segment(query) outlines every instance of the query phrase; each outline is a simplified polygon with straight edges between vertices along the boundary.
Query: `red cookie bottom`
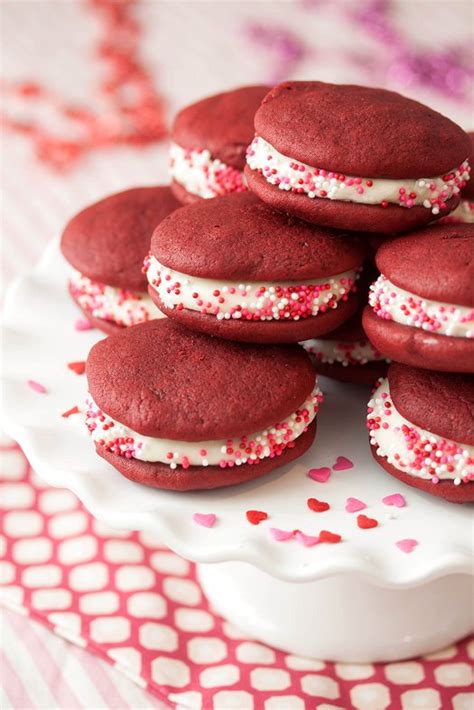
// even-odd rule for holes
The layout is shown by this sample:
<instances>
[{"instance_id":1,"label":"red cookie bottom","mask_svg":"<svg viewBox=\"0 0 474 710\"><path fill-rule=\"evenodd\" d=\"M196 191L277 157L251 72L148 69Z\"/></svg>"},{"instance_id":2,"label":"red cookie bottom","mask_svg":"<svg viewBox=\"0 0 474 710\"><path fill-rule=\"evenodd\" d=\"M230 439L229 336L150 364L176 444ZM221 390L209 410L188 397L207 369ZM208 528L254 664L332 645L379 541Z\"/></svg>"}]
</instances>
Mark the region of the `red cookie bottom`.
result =
<instances>
[{"instance_id":1,"label":"red cookie bottom","mask_svg":"<svg viewBox=\"0 0 474 710\"><path fill-rule=\"evenodd\" d=\"M138 483L157 488L179 491L204 490L230 486L250 481L258 478L277 468L287 464L303 455L311 445L315 438L317 425L315 419L304 433L295 440L294 448L286 448L281 455L263 459L257 464L246 464L223 469L218 466L190 466L187 470L180 467L172 470L169 465L157 462L145 462L134 459L128 459L109 452L102 446L96 445L97 453L126 477Z\"/></svg>"},{"instance_id":2,"label":"red cookie bottom","mask_svg":"<svg viewBox=\"0 0 474 710\"><path fill-rule=\"evenodd\" d=\"M350 365L344 366L339 363L324 363L316 361L309 353L314 365L316 372L320 375L334 379L342 382L374 386L377 380L381 377L385 377L388 369L389 364L383 360L371 362L361 365Z\"/></svg>"},{"instance_id":3,"label":"red cookie bottom","mask_svg":"<svg viewBox=\"0 0 474 710\"><path fill-rule=\"evenodd\" d=\"M172 180L170 186L172 192L175 197L184 205L192 204L202 199L204 199L199 196L188 192L181 184L174 180Z\"/></svg>"},{"instance_id":4,"label":"red cookie bottom","mask_svg":"<svg viewBox=\"0 0 474 710\"><path fill-rule=\"evenodd\" d=\"M363 313L362 324L367 336L374 347L387 358L403 364L430 370L452 372L461 372L470 373L474 372L474 339L441 335L381 318L375 314L371 306L366 306Z\"/></svg>"},{"instance_id":5,"label":"red cookie bottom","mask_svg":"<svg viewBox=\"0 0 474 710\"><path fill-rule=\"evenodd\" d=\"M318 198L310 198L305 194L300 194L290 191L283 190L271 184L259 173L246 166L244 173L250 189L262 200L277 210L288 213L306 221L326 227L371 233L392 234L408 231L427 224L448 214L457 207L460 199L458 195L447 200L445 209L440 211L439 215L433 215L430 209L420 206L405 208L391 203L385 208L378 205L355 203L347 201Z\"/></svg>"},{"instance_id":6,"label":"red cookie bottom","mask_svg":"<svg viewBox=\"0 0 474 710\"><path fill-rule=\"evenodd\" d=\"M154 288L149 286L149 293L153 301L165 315L178 321L190 329L210 335L232 340L265 344L291 343L311 339L332 331L350 317L359 308L359 297L353 293L346 302L340 302L336 308L313 317L296 321L244 321L235 319L219 320L214 316L204 314L186 309L167 308L163 304Z\"/></svg>"},{"instance_id":7,"label":"red cookie bottom","mask_svg":"<svg viewBox=\"0 0 474 710\"><path fill-rule=\"evenodd\" d=\"M376 452L375 446L371 445L371 451L374 458L380 466L403 483L450 502L460 504L474 502L474 482L466 483L462 483L457 486L450 481L441 481L437 484L433 484L430 480L422 479L403 472L396 468L388 462L386 458L379 456Z\"/></svg>"}]
</instances>

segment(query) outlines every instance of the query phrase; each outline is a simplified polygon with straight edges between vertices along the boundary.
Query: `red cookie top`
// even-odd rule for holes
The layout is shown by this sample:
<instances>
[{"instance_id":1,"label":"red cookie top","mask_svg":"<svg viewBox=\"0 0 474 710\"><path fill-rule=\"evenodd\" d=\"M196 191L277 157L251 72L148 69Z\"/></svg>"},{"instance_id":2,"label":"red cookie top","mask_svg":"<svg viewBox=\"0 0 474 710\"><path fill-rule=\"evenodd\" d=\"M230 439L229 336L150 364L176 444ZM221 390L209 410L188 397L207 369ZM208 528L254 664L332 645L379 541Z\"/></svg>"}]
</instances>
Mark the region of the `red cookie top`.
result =
<instances>
[{"instance_id":1,"label":"red cookie top","mask_svg":"<svg viewBox=\"0 0 474 710\"><path fill-rule=\"evenodd\" d=\"M379 270L395 285L414 294L429 299L462 306L474 307L474 224L454 224L449 223L435 225L383 243L376 255L376 263Z\"/></svg>"},{"instance_id":2,"label":"red cookie top","mask_svg":"<svg viewBox=\"0 0 474 710\"><path fill-rule=\"evenodd\" d=\"M461 194L464 199L468 199L474 201L474 132L469 132L468 134L470 138L471 144L470 160L469 160L471 168L471 177L465 186L461 191Z\"/></svg>"},{"instance_id":3,"label":"red cookie top","mask_svg":"<svg viewBox=\"0 0 474 710\"><path fill-rule=\"evenodd\" d=\"M414 424L437 435L465 444L474 445L474 376L467 374L436 372L393 363L390 367L388 373L390 392L394 405L401 415Z\"/></svg>"},{"instance_id":4,"label":"red cookie top","mask_svg":"<svg viewBox=\"0 0 474 710\"><path fill-rule=\"evenodd\" d=\"M148 252L152 233L157 224L180 205L168 186L157 186L130 189L107 197L89 206L74 216L67 225L62 235L61 248L66 259L79 271L92 280L116 287L138 291L147 291L147 278L142 272L143 260Z\"/></svg>"},{"instance_id":5,"label":"red cookie top","mask_svg":"<svg viewBox=\"0 0 474 710\"><path fill-rule=\"evenodd\" d=\"M97 404L105 413L139 433L154 437L188 441L200 441L222 439L254 433L283 420L301 406L314 387L314 371L308 356L298 345L257 345L232 342L189 331L170 319L148 321L100 341L90 351L87 363L87 375L90 393Z\"/></svg>"},{"instance_id":6,"label":"red cookie top","mask_svg":"<svg viewBox=\"0 0 474 710\"><path fill-rule=\"evenodd\" d=\"M365 258L365 248L359 238L353 234L315 226L274 210L250 193L236 193L209 200L203 200L181 208L160 223L153 235L151 251L161 264L184 273L200 277L248 281L295 281L334 275L360 266Z\"/></svg>"},{"instance_id":7,"label":"red cookie top","mask_svg":"<svg viewBox=\"0 0 474 710\"><path fill-rule=\"evenodd\" d=\"M208 149L212 156L233 167L244 170L246 150L254 135L254 115L262 100L270 88L266 86L247 86L208 97L182 109L175 118L171 133L172 140L185 149Z\"/></svg>"},{"instance_id":8,"label":"red cookie top","mask_svg":"<svg viewBox=\"0 0 474 710\"><path fill-rule=\"evenodd\" d=\"M460 165L470 154L470 143L468 135L452 121L422 104L387 90L351 85L339 85L320 82L287 81L272 89L265 98L255 117L255 131L283 154L313 166L354 176L378 178L416 178L440 176Z\"/></svg>"}]
</instances>

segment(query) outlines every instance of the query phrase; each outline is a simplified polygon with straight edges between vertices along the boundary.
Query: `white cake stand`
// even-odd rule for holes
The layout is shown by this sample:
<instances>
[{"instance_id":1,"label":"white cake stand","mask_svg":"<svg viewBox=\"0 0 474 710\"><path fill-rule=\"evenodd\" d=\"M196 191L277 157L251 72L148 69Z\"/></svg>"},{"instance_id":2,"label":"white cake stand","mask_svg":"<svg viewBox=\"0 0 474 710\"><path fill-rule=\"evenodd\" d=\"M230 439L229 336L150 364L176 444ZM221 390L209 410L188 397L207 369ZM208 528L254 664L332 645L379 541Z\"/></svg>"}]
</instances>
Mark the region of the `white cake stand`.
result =
<instances>
[{"instance_id":1,"label":"white cake stand","mask_svg":"<svg viewBox=\"0 0 474 710\"><path fill-rule=\"evenodd\" d=\"M316 442L302 459L260 480L234 488L198 493L175 493L150 489L125 479L96 454L79 414L65 419L60 415L75 405L83 406L87 380L66 368L68 362L85 360L90 346L103 335L96 330L78 332L73 326L80 314L68 298L65 287L68 270L56 244L52 244L33 273L13 286L6 300L3 336L4 354L3 426L7 433L20 443L35 470L51 485L72 489L95 516L114 527L150 531L180 555L198 563L202 587L216 610L256 638L293 653L336 661L367 662L395 660L433 651L468 634L473 629L473 534L472 507L446 503L400 484L372 462L365 430L365 406L369 395L366 389L320 381L326 396L320 415ZM305 547L294 538L282 543L272 538L271 528L317 536L322 529L342 534L343 542ZM308 468L331 466L341 455L355 464L350 470L333 471L328 482L317 482L307 477ZM366 502L364 514L379 521L377 528L361 529L356 524L356 514L345 511L348 496ZM308 509L306 501L310 496L330 503L330 510L319 514ZM405 508L388 507L381 498L399 492L407 499ZM255 527L246 520L246 510L266 511L270 517ZM202 527L193 520L194 513L217 515L213 528ZM395 543L404 539L416 539L419 545L410 553L403 552ZM48 389L43 395L26 384L32 379Z\"/></svg>"}]
</instances>

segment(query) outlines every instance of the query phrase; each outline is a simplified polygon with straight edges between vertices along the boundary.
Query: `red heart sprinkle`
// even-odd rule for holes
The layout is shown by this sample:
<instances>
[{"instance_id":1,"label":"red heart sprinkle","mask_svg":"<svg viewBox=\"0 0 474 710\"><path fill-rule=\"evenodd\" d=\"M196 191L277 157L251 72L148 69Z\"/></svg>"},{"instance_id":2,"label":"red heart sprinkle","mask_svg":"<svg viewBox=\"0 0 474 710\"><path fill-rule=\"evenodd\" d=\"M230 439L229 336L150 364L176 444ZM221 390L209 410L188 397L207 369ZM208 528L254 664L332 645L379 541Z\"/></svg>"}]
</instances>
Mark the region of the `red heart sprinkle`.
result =
<instances>
[{"instance_id":1,"label":"red heart sprinkle","mask_svg":"<svg viewBox=\"0 0 474 710\"><path fill-rule=\"evenodd\" d=\"M268 518L268 514L266 512L255 510L248 510L246 513L247 520L253 525L257 525Z\"/></svg>"},{"instance_id":2,"label":"red heart sprinkle","mask_svg":"<svg viewBox=\"0 0 474 710\"><path fill-rule=\"evenodd\" d=\"M342 539L341 535L330 532L331 531L322 530L319 535L319 542L322 543L339 543Z\"/></svg>"},{"instance_id":3,"label":"red heart sprinkle","mask_svg":"<svg viewBox=\"0 0 474 710\"><path fill-rule=\"evenodd\" d=\"M69 417L71 415L79 413L80 410L79 409L76 405L69 410L63 413L61 416L65 418Z\"/></svg>"},{"instance_id":4,"label":"red heart sprinkle","mask_svg":"<svg viewBox=\"0 0 474 710\"><path fill-rule=\"evenodd\" d=\"M375 519L370 518L362 514L357 516L357 523L359 528L364 529L368 529L373 528L378 526L378 521Z\"/></svg>"},{"instance_id":5,"label":"red heart sprinkle","mask_svg":"<svg viewBox=\"0 0 474 710\"><path fill-rule=\"evenodd\" d=\"M67 367L74 372L79 375L80 375L84 374L86 366L86 362L84 361L78 361L76 362L72 362L67 364Z\"/></svg>"},{"instance_id":6,"label":"red heart sprinkle","mask_svg":"<svg viewBox=\"0 0 474 710\"><path fill-rule=\"evenodd\" d=\"M309 498L307 501L308 508L315 512L323 512L329 510L330 506L327 502L321 501L315 498Z\"/></svg>"}]
</instances>

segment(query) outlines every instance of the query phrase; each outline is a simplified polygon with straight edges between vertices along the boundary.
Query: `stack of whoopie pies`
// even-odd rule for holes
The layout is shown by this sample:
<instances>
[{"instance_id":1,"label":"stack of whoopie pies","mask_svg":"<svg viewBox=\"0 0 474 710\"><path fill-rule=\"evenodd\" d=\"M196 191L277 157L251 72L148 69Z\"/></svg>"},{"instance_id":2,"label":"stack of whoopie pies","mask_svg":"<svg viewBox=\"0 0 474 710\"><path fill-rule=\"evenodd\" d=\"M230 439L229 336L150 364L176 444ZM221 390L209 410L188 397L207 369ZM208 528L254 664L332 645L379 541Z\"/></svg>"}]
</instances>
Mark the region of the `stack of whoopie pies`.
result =
<instances>
[{"instance_id":1,"label":"stack of whoopie pies","mask_svg":"<svg viewBox=\"0 0 474 710\"><path fill-rule=\"evenodd\" d=\"M184 108L174 120L170 153L171 188L143 188L112 196L86 209L70 222L63 236L63 252L75 269L70 282L70 293L94 324L113 335L92 347L87 366L89 389L86 422L98 453L125 476L148 485L176 490L215 488L251 480L302 455L314 440L320 395L317 373L346 382L379 384L369 404L368 425L373 456L387 471L408 484L455 502L474 501L474 305L473 270L474 225L459 225L469 212L459 208L461 191L468 200L470 137L452 121L415 101L385 90L312 82L286 82L274 88L250 86L210 97Z\"/></svg>"}]
</instances>

